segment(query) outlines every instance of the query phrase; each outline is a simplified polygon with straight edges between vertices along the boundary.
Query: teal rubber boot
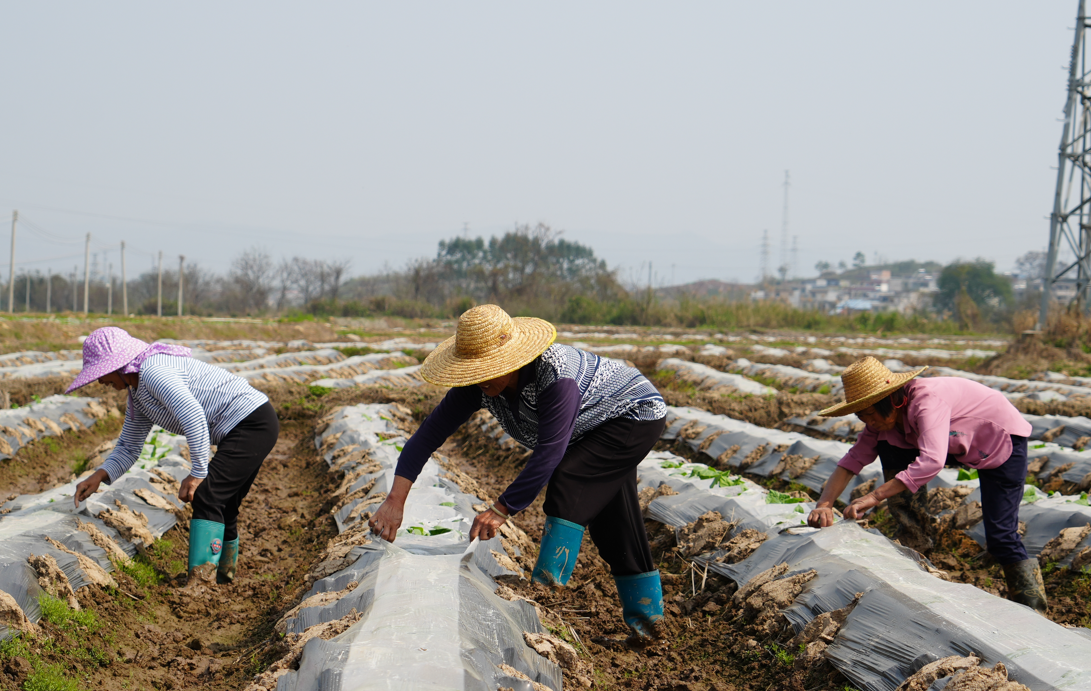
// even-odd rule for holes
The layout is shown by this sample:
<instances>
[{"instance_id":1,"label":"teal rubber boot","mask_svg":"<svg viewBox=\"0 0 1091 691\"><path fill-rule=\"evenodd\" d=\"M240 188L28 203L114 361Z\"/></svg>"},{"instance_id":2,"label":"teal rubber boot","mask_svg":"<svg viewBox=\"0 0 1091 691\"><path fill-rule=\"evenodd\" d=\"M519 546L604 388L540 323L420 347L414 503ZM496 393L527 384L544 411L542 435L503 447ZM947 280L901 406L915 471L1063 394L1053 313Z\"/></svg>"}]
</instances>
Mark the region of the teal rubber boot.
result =
<instances>
[{"instance_id":1,"label":"teal rubber boot","mask_svg":"<svg viewBox=\"0 0 1091 691\"><path fill-rule=\"evenodd\" d=\"M222 551L220 555L217 571L217 583L222 584L232 583L234 581L239 551L239 538L233 540L224 542Z\"/></svg>"},{"instance_id":2,"label":"teal rubber boot","mask_svg":"<svg viewBox=\"0 0 1091 691\"><path fill-rule=\"evenodd\" d=\"M223 548L224 524L200 519L192 519L190 523L190 530L188 560L188 580L191 585L196 579L197 570L207 564L218 565Z\"/></svg>"},{"instance_id":3,"label":"teal rubber boot","mask_svg":"<svg viewBox=\"0 0 1091 691\"><path fill-rule=\"evenodd\" d=\"M575 567L585 528L579 524L554 517L546 517L539 554L532 575L532 581L539 584L565 586Z\"/></svg>"},{"instance_id":4,"label":"teal rubber boot","mask_svg":"<svg viewBox=\"0 0 1091 691\"><path fill-rule=\"evenodd\" d=\"M634 639L648 640L659 638L656 623L663 618L663 604L660 574L658 570L639 574L614 577L622 607L623 619L635 634Z\"/></svg>"}]
</instances>

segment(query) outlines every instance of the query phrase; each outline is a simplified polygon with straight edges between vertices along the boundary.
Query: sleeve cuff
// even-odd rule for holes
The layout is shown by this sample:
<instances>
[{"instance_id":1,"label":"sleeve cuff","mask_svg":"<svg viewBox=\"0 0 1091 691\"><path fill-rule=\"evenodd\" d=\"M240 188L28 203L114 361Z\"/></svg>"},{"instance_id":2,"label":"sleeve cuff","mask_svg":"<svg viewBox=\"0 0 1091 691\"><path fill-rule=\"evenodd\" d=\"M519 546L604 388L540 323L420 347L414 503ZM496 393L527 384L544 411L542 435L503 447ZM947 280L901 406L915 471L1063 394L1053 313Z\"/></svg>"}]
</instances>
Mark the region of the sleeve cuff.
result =
<instances>
[{"instance_id":1,"label":"sleeve cuff","mask_svg":"<svg viewBox=\"0 0 1091 691\"><path fill-rule=\"evenodd\" d=\"M915 494L920 488L922 486L927 484L927 480L923 483L919 483L912 479L907 470L904 470L896 474L895 478L901 481L907 487L910 492Z\"/></svg>"}]
</instances>

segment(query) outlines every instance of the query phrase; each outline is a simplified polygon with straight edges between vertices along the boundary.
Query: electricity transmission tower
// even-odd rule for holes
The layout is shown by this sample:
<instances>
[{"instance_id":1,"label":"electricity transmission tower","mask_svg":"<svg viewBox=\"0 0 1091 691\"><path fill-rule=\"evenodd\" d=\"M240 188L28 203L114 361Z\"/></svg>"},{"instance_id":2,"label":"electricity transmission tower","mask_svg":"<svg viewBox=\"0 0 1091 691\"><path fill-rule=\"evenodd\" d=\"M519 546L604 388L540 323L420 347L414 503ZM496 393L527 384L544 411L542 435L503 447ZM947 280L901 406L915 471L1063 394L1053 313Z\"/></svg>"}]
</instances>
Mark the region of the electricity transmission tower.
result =
<instances>
[{"instance_id":1,"label":"electricity transmission tower","mask_svg":"<svg viewBox=\"0 0 1091 691\"><path fill-rule=\"evenodd\" d=\"M1054 285L1076 268L1076 303L1081 308L1087 305L1088 289L1091 284L1091 68L1088 64L1087 45L1088 24L1084 0L1080 0L1079 4L1069 68L1068 89L1063 129L1058 156L1058 172L1053 209L1050 219L1050 238L1043 278L1042 298L1037 329L1045 329ZM1058 270L1057 259L1062 241L1066 242L1077 259Z\"/></svg>"}]
</instances>

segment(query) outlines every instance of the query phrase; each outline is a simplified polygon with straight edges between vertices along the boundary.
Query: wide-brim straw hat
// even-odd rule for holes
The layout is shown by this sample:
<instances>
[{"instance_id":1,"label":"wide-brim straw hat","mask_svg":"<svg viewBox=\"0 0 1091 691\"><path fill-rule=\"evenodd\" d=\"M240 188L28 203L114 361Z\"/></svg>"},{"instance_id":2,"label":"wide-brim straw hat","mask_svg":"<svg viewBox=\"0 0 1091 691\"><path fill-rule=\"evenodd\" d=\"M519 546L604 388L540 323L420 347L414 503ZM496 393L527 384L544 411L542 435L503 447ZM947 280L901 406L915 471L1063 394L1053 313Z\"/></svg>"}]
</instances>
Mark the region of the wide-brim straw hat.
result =
<instances>
[{"instance_id":1,"label":"wide-brim straw hat","mask_svg":"<svg viewBox=\"0 0 1091 691\"><path fill-rule=\"evenodd\" d=\"M861 411L886 397L923 372L927 366L906 373L894 373L876 358L868 356L846 367L841 376L845 395L845 402L820 411L819 415L829 417L843 416Z\"/></svg>"},{"instance_id":2,"label":"wide-brim straw hat","mask_svg":"<svg viewBox=\"0 0 1091 691\"><path fill-rule=\"evenodd\" d=\"M556 339L556 329L551 323L537 318L523 317L511 318L500 306L487 304L475 307L462 314L457 324L456 335L446 340L428 355L419 372L425 380L436 385L454 387L474 385L514 372L531 362L544 352Z\"/></svg>"}]
</instances>

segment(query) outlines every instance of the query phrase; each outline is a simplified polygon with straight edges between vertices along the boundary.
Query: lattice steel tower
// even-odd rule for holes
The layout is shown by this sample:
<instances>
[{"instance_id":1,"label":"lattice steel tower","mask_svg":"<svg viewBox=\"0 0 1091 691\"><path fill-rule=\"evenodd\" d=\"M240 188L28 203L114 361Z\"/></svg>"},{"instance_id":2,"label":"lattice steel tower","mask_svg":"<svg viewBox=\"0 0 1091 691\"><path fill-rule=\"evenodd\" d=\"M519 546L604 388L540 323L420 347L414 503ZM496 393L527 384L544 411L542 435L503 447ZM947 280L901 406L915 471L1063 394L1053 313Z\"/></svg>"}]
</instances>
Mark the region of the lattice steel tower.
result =
<instances>
[{"instance_id":1,"label":"lattice steel tower","mask_svg":"<svg viewBox=\"0 0 1091 691\"><path fill-rule=\"evenodd\" d=\"M1054 285L1076 268L1076 302L1082 308L1088 304L1088 289L1091 284L1091 68L1088 64L1087 42L1089 26L1085 12L1085 1L1079 0L1074 42L1071 53L1064 123L1058 158L1058 173L1053 210L1051 215L1049 246L1043 276L1043 287L1038 329L1045 329ZM1077 259L1058 271L1057 258L1062 241L1066 242Z\"/></svg>"}]
</instances>

